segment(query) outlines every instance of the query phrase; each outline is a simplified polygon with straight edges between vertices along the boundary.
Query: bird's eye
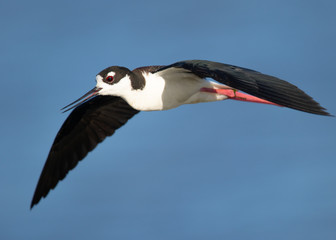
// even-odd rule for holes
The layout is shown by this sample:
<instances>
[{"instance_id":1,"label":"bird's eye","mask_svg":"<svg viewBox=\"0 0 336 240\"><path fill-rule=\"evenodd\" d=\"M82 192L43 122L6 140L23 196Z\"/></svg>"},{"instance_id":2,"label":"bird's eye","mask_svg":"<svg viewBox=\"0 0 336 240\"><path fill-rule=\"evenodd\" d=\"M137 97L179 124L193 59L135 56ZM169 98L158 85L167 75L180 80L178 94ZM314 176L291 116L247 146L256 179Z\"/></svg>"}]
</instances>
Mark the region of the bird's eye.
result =
<instances>
[{"instance_id":1,"label":"bird's eye","mask_svg":"<svg viewBox=\"0 0 336 240\"><path fill-rule=\"evenodd\" d=\"M107 76L106 79L106 81L110 83L113 82L114 78L113 76Z\"/></svg>"}]
</instances>

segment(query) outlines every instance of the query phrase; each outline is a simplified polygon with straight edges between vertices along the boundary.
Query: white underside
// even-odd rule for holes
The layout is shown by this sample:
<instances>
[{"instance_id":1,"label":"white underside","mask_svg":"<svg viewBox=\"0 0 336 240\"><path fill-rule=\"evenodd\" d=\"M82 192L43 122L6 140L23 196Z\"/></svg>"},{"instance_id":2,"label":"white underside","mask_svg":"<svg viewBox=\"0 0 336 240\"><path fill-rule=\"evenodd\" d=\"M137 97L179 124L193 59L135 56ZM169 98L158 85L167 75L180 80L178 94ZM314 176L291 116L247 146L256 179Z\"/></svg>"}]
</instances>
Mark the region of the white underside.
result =
<instances>
[{"instance_id":1,"label":"white underside","mask_svg":"<svg viewBox=\"0 0 336 240\"><path fill-rule=\"evenodd\" d=\"M192 104L196 103L218 101L227 99L227 96L214 93L204 92L200 92L201 88L213 88L217 89L222 88L228 88L227 86L203 79L182 68L170 68L153 74L151 73L143 73L146 80L146 86L141 90L132 90L129 76L124 77L118 84L107 86L101 86L106 83L97 80L97 86L105 88L99 93L102 95L113 95L122 97L126 101L135 109L142 111L152 111L172 109L184 104Z\"/></svg>"},{"instance_id":2,"label":"white underside","mask_svg":"<svg viewBox=\"0 0 336 240\"><path fill-rule=\"evenodd\" d=\"M201 88L227 88L227 86L203 79L182 68L170 68L153 74L151 73L143 73L146 80L146 85L144 89L140 90L132 91L133 93L124 98L132 107L138 110L145 111L165 110L175 108L184 104L192 104L196 103L218 101L227 99L226 95L222 95L200 91Z\"/></svg>"}]
</instances>

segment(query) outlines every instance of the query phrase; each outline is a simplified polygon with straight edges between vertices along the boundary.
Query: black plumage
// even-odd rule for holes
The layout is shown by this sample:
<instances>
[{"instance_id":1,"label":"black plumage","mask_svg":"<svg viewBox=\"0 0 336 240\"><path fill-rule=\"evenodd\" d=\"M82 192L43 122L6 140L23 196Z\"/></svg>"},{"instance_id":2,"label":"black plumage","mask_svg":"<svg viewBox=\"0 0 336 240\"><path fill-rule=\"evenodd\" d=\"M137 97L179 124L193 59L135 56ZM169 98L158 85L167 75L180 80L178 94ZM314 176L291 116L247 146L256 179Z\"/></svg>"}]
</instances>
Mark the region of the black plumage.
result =
<instances>
[{"instance_id":1,"label":"black plumage","mask_svg":"<svg viewBox=\"0 0 336 240\"><path fill-rule=\"evenodd\" d=\"M74 109L63 124L56 136L39 179L31 204L31 208L40 201L41 198L47 196L48 192L56 187L57 183L65 177L69 171L75 167L79 161L83 159L87 154L95 148L97 144L103 141L107 136L111 136L115 131L123 125L138 112L122 99L118 97L108 96L97 96Z\"/></svg>"},{"instance_id":2,"label":"black plumage","mask_svg":"<svg viewBox=\"0 0 336 240\"><path fill-rule=\"evenodd\" d=\"M330 116L330 114L311 97L294 85L284 80L249 69L227 64L203 60L189 60L185 61L182 61L166 66L156 71L160 71L173 67L186 69L190 71L194 74L202 78L212 78L219 82L252 95L269 101L286 107L314 114Z\"/></svg>"}]
</instances>

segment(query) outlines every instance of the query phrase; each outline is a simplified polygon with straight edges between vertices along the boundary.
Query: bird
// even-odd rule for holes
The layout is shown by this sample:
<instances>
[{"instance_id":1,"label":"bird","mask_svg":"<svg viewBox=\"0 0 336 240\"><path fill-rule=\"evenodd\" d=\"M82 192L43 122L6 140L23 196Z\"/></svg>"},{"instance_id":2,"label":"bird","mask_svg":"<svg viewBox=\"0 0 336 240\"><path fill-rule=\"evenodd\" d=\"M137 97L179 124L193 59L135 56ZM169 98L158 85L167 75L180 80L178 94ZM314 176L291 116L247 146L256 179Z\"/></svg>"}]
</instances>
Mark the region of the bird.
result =
<instances>
[{"instance_id":1,"label":"bird","mask_svg":"<svg viewBox=\"0 0 336 240\"><path fill-rule=\"evenodd\" d=\"M157 65L141 67L131 70L125 67L117 66L112 66L103 70L96 75L96 86L80 98L63 108L63 112L71 111L55 137L37 184L30 206L31 209L54 188L81 160L101 142L107 137L112 135L131 118L141 111L161 111L175 108L185 104L219 101L228 99L274 105L293 109L317 115L332 116L311 97L294 85L279 78L261 73L250 69L218 62L203 60L186 60L167 65Z\"/></svg>"}]
</instances>

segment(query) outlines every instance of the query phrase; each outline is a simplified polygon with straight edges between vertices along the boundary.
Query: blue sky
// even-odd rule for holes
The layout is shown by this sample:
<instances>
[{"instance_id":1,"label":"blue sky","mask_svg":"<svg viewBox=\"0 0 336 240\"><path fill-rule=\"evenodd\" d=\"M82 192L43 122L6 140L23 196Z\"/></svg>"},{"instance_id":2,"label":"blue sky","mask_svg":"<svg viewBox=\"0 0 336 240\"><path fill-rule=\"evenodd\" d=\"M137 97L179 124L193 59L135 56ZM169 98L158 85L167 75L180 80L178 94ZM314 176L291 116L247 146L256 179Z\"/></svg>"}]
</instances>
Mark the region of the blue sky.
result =
<instances>
[{"instance_id":1,"label":"blue sky","mask_svg":"<svg viewBox=\"0 0 336 240\"><path fill-rule=\"evenodd\" d=\"M286 80L297 85L312 96L332 113L336 115L335 92L336 27L336 1L243 1L99 1L5 1L0 1L0 23L1 27L0 50L2 92L0 96L1 117L0 186L0 239L94 239L274 239L336 239L336 173L336 118L317 116L279 107L230 101L185 106L164 112L147 112L139 114L113 136L102 143L91 153L44 199L30 212L29 207L33 192L53 139L68 114L61 114L59 109L81 96L95 85L95 74L112 64L133 68L144 65L169 64L186 59L204 59L228 63L257 70Z\"/></svg>"}]
</instances>

